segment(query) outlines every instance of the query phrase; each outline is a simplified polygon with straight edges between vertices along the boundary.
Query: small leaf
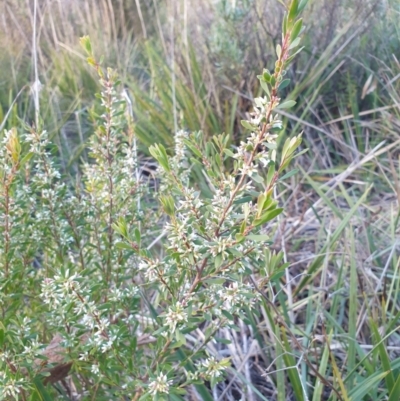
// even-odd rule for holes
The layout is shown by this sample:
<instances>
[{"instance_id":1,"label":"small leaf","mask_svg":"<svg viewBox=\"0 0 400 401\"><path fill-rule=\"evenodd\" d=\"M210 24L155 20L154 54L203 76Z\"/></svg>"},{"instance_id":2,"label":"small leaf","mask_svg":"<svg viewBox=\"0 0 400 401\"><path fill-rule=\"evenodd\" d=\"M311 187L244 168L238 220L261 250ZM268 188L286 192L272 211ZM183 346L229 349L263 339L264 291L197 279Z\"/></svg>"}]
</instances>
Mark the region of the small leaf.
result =
<instances>
[{"instance_id":1,"label":"small leaf","mask_svg":"<svg viewBox=\"0 0 400 401\"><path fill-rule=\"evenodd\" d=\"M253 224L257 227L258 226L264 224L277 216L282 213L283 209L284 208L278 208L271 211L269 211L265 213L259 218L255 219Z\"/></svg>"},{"instance_id":2,"label":"small leaf","mask_svg":"<svg viewBox=\"0 0 400 401\"><path fill-rule=\"evenodd\" d=\"M214 339L216 342L228 345L232 343L231 340L225 338L219 337L214 337Z\"/></svg>"},{"instance_id":3,"label":"small leaf","mask_svg":"<svg viewBox=\"0 0 400 401\"><path fill-rule=\"evenodd\" d=\"M282 27L283 36L286 36L287 30L287 19L285 18L283 18Z\"/></svg>"},{"instance_id":4,"label":"small leaf","mask_svg":"<svg viewBox=\"0 0 400 401\"><path fill-rule=\"evenodd\" d=\"M4 343L5 335L5 331L2 327L0 330L0 348L2 348Z\"/></svg>"},{"instance_id":5,"label":"small leaf","mask_svg":"<svg viewBox=\"0 0 400 401\"><path fill-rule=\"evenodd\" d=\"M118 242L114 244L117 249L123 249L134 250L134 248L130 245L124 242Z\"/></svg>"},{"instance_id":6,"label":"small leaf","mask_svg":"<svg viewBox=\"0 0 400 401\"><path fill-rule=\"evenodd\" d=\"M269 211L276 208L276 207L278 203L276 200L274 200L270 195L266 200L263 205L263 210L264 212Z\"/></svg>"},{"instance_id":7,"label":"small leaf","mask_svg":"<svg viewBox=\"0 0 400 401\"><path fill-rule=\"evenodd\" d=\"M285 174L284 176L280 177L279 181L282 181L298 173L300 171L297 169L293 169L295 170L292 170Z\"/></svg>"},{"instance_id":8,"label":"small leaf","mask_svg":"<svg viewBox=\"0 0 400 401\"><path fill-rule=\"evenodd\" d=\"M264 208L264 204L267 198L265 194L263 193L261 193L258 198L257 201L257 215L260 216Z\"/></svg>"},{"instance_id":9,"label":"small leaf","mask_svg":"<svg viewBox=\"0 0 400 401\"><path fill-rule=\"evenodd\" d=\"M234 158L235 156L235 155L230 149L226 149L226 148L222 151L228 156Z\"/></svg>"},{"instance_id":10,"label":"small leaf","mask_svg":"<svg viewBox=\"0 0 400 401\"><path fill-rule=\"evenodd\" d=\"M246 220L243 220L243 221L240 228L240 233L243 234L247 226L246 224Z\"/></svg>"},{"instance_id":11,"label":"small leaf","mask_svg":"<svg viewBox=\"0 0 400 401\"><path fill-rule=\"evenodd\" d=\"M22 167L32 158L34 154L33 152L30 152L28 153L24 156L20 162L20 167Z\"/></svg>"},{"instance_id":12,"label":"small leaf","mask_svg":"<svg viewBox=\"0 0 400 401\"><path fill-rule=\"evenodd\" d=\"M299 152L295 155L294 154L293 159L307 152L308 152L309 149L307 148L308 149L304 149Z\"/></svg>"},{"instance_id":13,"label":"small leaf","mask_svg":"<svg viewBox=\"0 0 400 401\"><path fill-rule=\"evenodd\" d=\"M275 163L270 161L267 175L267 179L266 184L268 188L271 184L275 174Z\"/></svg>"},{"instance_id":14,"label":"small leaf","mask_svg":"<svg viewBox=\"0 0 400 401\"><path fill-rule=\"evenodd\" d=\"M284 79L279 85L278 89L280 90L285 88L289 85L290 81L290 79Z\"/></svg>"},{"instance_id":15,"label":"small leaf","mask_svg":"<svg viewBox=\"0 0 400 401\"><path fill-rule=\"evenodd\" d=\"M278 109L287 109L292 107L296 105L296 101L292 100L287 100L289 101L286 101L277 106Z\"/></svg>"},{"instance_id":16,"label":"small leaf","mask_svg":"<svg viewBox=\"0 0 400 401\"><path fill-rule=\"evenodd\" d=\"M294 24L290 37L290 42L293 42L298 36L302 28L303 21L304 20L300 19Z\"/></svg>"},{"instance_id":17,"label":"small leaf","mask_svg":"<svg viewBox=\"0 0 400 401\"><path fill-rule=\"evenodd\" d=\"M214 257L214 263L215 269L217 269L221 266L223 261L222 256L223 255L219 254Z\"/></svg>"},{"instance_id":18,"label":"small leaf","mask_svg":"<svg viewBox=\"0 0 400 401\"><path fill-rule=\"evenodd\" d=\"M280 44L279 43L276 47L276 52L278 59L280 58L282 53L282 49Z\"/></svg>"},{"instance_id":19,"label":"small leaf","mask_svg":"<svg viewBox=\"0 0 400 401\"><path fill-rule=\"evenodd\" d=\"M232 314L227 311L223 309L222 308L221 313L227 318L229 319L227 320L234 321L234 318Z\"/></svg>"},{"instance_id":20,"label":"small leaf","mask_svg":"<svg viewBox=\"0 0 400 401\"><path fill-rule=\"evenodd\" d=\"M300 0L300 3L299 3L297 11L298 15L301 13L307 4L308 2L308 0Z\"/></svg>"},{"instance_id":21,"label":"small leaf","mask_svg":"<svg viewBox=\"0 0 400 401\"><path fill-rule=\"evenodd\" d=\"M184 143L197 157L202 158L202 154L201 153L194 145L190 140L186 139L183 140Z\"/></svg>"},{"instance_id":22,"label":"small leaf","mask_svg":"<svg viewBox=\"0 0 400 401\"><path fill-rule=\"evenodd\" d=\"M245 120L241 120L241 123L244 128L248 129L253 131L257 129L257 127L251 124L249 121Z\"/></svg>"},{"instance_id":23,"label":"small leaf","mask_svg":"<svg viewBox=\"0 0 400 401\"><path fill-rule=\"evenodd\" d=\"M292 0L289 11L288 16L288 22L291 22L296 18L298 9L298 0Z\"/></svg>"},{"instance_id":24,"label":"small leaf","mask_svg":"<svg viewBox=\"0 0 400 401\"><path fill-rule=\"evenodd\" d=\"M175 333L175 337L177 341L179 347L186 344L186 338L184 334L178 329L176 329Z\"/></svg>"},{"instance_id":25,"label":"small leaf","mask_svg":"<svg viewBox=\"0 0 400 401\"><path fill-rule=\"evenodd\" d=\"M87 60L88 64L94 67L98 66L97 65L96 60L92 57L88 57Z\"/></svg>"},{"instance_id":26,"label":"small leaf","mask_svg":"<svg viewBox=\"0 0 400 401\"><path fill-rule=\"evenodd\" d=\"M87 53L89 55L93 54L92 53L92 49L91 44L90 37L86 35L80 38L80 43L83 48Z\"/></svg>"},{"instance_id":27,"label":"small leaf","mask_svg":"<svg viewBox=\"0 0 400 401\"><path fill-rule=\"evenodd\" d=\"M264 183L264 179L258 174L257 173L253 173L251 176L251 177L255 182L260 183Z\"/></svg>"},{"instance_id":28,"label":"small leaf","mask_svg":"<svg viewBox=\"0 0 400 401\"><path fill-rule=\"evenodd\" d=\"M246 237L242 234L238 233L236 235L235 233L235 238L238 244L244 241Z\"/></svg>"},{"instance_id":29,"label":"small leaf","mask_svg":"<svg viewBox=\"0 0 400 401\"><path fill-rule=\"evenodd\" d=\"M293 54L287 59L286 58L284 65L285 63L285 67L286 66L295 58L297 54L301 52L304 48L304 46L300 48Z\"/></svg>"},{"instance_id":30,"label":"small leaf","mask_svg":"<svg viewBox=\"0 0 400 401\"><path fill-rule=\"evenodd\" d=\"M164 146L160 144L156 144L149 147L149 151L150 153L158 162L164 169L165 171L170 172L171 170L169 163L167 154L165 149Z\"/></svg>"},{"instance_id":31,"label":"small leaf","mask_svg":"<svg viewBox=\"0 0 400 401\"><path fill-rule=\"evenodd\" d=\"M250 202L252 201L252 197L250 196L244 196L244 197L236 199L235 200L233 203L236 205Z\"/></svg>"},{"instance_id":32,"label":"small leaf","mask_svg":"<svg viewBox=\"0 0 400 401\"><path fill-rule=\"evenodd\" d=\"M262 89L266 92L269 97L270 95L270 91L268 85L268 83L264 81L261 80L260 83Z\"/></svg>"},{"instance_id":33,"label":"small leaf","mask_svg":"<svg viewBox=\"0 0 400 401\"><path fill-rule=\"evenodd\" d=\"M141 234L138 228L136 228L134 232L136 241L139 245L141 242Z\"/></svg>"},{"instance_id":34,"label":"small leaf","mask_svg":"<svg viewBox=\"0 0 400 401\"><path fill-rule=\"evenodd\" d=\"M263 147L264 146L269 149L272 150L278 149L277 148L277 144L275 143L263 143ZM279 128L282 129L282 128L283 127Z\"/></svg>"},{"instance_id":35,"label":"small leaf","mask_svg":"<svg viewBox=\"0 0 400 401\"><path fill-rule=\"evenodd\" d=\"M263 70L263 74L262 76L266 82L270 82L271 78L271 76L270 72L266 69Z\"/></svg>"},{"instance_id":36,"label":"small leaf","mask_svg":"<svg viewBox=\"0 0 400 401\"><path fill-rule=\"evenodd\" d=\"M292 49L296 47L300 44L301 38L299 37L297 38L290 44L289 49Z\"/></svg>"}]
</instances>

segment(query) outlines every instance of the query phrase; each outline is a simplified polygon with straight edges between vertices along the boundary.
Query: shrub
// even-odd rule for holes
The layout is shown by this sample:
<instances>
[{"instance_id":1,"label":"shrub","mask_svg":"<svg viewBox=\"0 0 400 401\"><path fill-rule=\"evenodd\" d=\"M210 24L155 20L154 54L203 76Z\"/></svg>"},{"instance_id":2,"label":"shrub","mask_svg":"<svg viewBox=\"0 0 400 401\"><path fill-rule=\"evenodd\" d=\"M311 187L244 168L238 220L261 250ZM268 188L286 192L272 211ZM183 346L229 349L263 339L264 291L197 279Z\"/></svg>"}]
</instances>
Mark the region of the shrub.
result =
<instances>
[{"instance_id":1,"label":"shrub","mask_svg":"<svg viewBox=\"0 0 400 401\"><path fill-rule=\"evenodd\" d=\"M99 95L102 111L100 115L92 114L97 124L89 145L90 158L74 185L60 174L47 133L41 126L12 128L4 134L0 151L1 231L4 238L0 252L0 301L2 317L0 328L0 399L45 400L60 398L88 399L180 400L192 385L205 401L212 399L209 389L224 379L224 371L230 364L229 359L213 355L207 345L212 342L227 342L217 336L222 327L235 328L260 301L263 287L280 277L285 266L280 265L281 256L275 255L266 248L272 239L268 224L282 212L276 199L276 185L301 143L301 135L288 138L278 153L276 138L282 131L282 123L274 110L290 108L296 103L292 100L281 101L279 91L289 83L285 76L286 68L298 52L302 22L299 16L308 0L292 0L283 23L282 43L276 47L277 58L274 71L264 70L259 79L266 96L255 99L255 107L250 119L242 121L250 136L236 148L231 148L228 134L217 135L209 142L199 132L188 134L182 131L175 134L175 150L171 156L161 144L150 147L150 152L159 164L160 190L158 207L152 190L144 181L138 164L133 122L128 105L119 94L118 76L113 69L104 69L94 57L89 37L82 37L81 42L99 78L102 90ZM200 172L206 179L208 190L205 195L192 181L192 171ZM202 337L193 335L201 328Z\"/></svg>"}]
</instances>

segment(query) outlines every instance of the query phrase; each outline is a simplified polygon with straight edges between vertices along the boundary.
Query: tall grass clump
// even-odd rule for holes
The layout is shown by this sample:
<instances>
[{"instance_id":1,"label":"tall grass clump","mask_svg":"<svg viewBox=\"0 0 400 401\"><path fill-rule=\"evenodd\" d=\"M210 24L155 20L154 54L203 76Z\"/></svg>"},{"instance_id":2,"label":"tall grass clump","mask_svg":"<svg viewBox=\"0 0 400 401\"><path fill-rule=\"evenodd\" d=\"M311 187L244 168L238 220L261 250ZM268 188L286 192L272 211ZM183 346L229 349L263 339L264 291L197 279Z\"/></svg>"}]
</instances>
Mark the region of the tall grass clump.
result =
<instances>
[{"instance_id":1,"label":"tall grass clump","mask_svg":"<svg viewBox=\"0 0 400 401\"><path fill-rule=\"evenodd\" d=\"M77 171L82 150L81 142L87 141L92 125L87 111L93 105L91 96L97 85L85 67L85 63L76 46L76 37L87 33L108 64L117 66L122 81L136 97L133 106L137 120L137 133L147 145L158 141L172 147L175 121L172 126L168 116L174 108L181 127L190 130L202 130L208 137L216 133L231 132L237 144L247 134L239 123L251 106L252 99L259 95L256 76L262 67L273 68L275 47L279 40L283 8L277 0L199 1L178 0L173 2L152 1L84 1L84 8L79 0L53 2L47 1L38 2L38 60L42 90L42 115L49 133L60 150L65 165ZM383 137L381 127L369 123L374 142L364 140L356 117L360 111L365 122L388 119L379 110L382 105L389 105L391 100L385 80L388 73L395 78L397 66L392 56L398 54L397 0L323 0L311 4L305 11L305 17L309 22L302 36L307 51L300 55L288 71L292 82L285 90L286 95L301 99L292 113L283 113L283 122L291 129L298 129L298 119L302 120L307 145L317 157L318 168L328 169L331 157L334 163L349 164L354 153L370 145L377 145ZM0 46L5 50L0 57L0 101L4 116L15 100L19 115L28 120L33 117L33 104L28 85L34 82L32 75L32 37L33 8L18 0L7 0L0 35ZM361 98L362 88L372 74L369 96ZM354 116L344 127L341 117ZM358 150L349 151L356 142ZM357 137L349 133L348 124ZM386 112L393 116L392 108ZM147 152L144 145L140 151Z\"/></svg>"},{"instance_id":2,"label":"tall grass clump","mask_svg":"<svg viewBox=\"0 0 400 401\"><path fill-rule=\"evenodd\" d=\"M158 204L141 176L131 110L120 96L118 76L114 70L103 67L94 56L90 40L86 35L80 41L100 82L100 109L91 113L96 126L88 147L88 159L74 182L62 175L48 134L38 116L35 124L12 127L2 134L0 179L1 185L1 232L3 239L0 254L1 323L0 328L0 400L89 399L180 400L194 392L207 401L218 395L217 383L225 381L232 362L211 344L231 345L230 339L218 337L222 329L234 330L250 322L245 314L258 309L265 286L278 280L284 267L279 264L280 257L266 252L272 233L269 225L283 210L276 199L277 186L301 142L301 134L286 139L283 149L277 153L276 139L282 131L282 123L275 110L293 107L294 100L281 100L281 90L289 83L285 76L289 64L299 51L302 21L299 17L307 2L294 0L289 4L284 20L281 44L277 44L275 68L271 72L265 69L259 78L265 96L256 99L251 119L241 121L249 136L236 148L229 147L229 135L217 135L210 141L200 132L176 134L174 155L169 157L163 145L152 145L149 150L160 166ZM204 175L211 195L205 198L191 182L191 171L195 166ZM266 263L270 256L275 263Z\"/></svg>"}]
</instances>

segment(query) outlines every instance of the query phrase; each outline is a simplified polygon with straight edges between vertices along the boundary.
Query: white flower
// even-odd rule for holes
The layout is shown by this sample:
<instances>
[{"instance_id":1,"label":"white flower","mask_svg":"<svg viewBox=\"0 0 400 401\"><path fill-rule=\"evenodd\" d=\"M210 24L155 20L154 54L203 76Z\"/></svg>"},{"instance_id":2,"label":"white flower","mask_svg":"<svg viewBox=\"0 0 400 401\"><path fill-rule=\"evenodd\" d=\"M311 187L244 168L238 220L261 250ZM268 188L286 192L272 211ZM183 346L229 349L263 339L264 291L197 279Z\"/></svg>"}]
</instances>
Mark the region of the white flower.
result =
<instances>
[{"instance_id":1,"label":"white flower","mask_svg":"<svg viewBox=\"0 0 400 401\"><path fill-rule=\"evenodd\" d=\"M17 398L19 393L20 393L20 387L17 383L15 379L10 379L4 386L1 390L0 395L3 398L1 399L6 399L6 397L11 396L15 398Z\"/></svg>"},{"instance_id":2,"label":"white flower","mask_svg":"<svg viewBox=\"0 0 400 401\"><path fill-rule=\"evenodd\" d=\"M156 379L150 382L149 387L149 391L151 395L155 395L160 393L164 393L168 394L169 390L169 386L172 384L172 380L168 380L166 375L161 373L160 373Z\"/></svg>"},{"instance_id":3,"label":"white flower","mask_svg":"<svg viewBox=\"0 0 400 401\"><path fill-rule=\"evenodd\" d=\"M174 333L176 327L179 322L187 321L187 315L182 306L179 302L178 302L173 310L171 307L166 315L166 324L170 327L171 333Z\"/></svg>"},{"instance_id":4,"label":"white flower","mask_svg":"<svg viewBox=\"0 0 400 401\"><path fill-rule=\"evenodd\" d=\"M93 364L91 368L91 372L96 375L98 375L100 372L98 364Z\"/></svg>"},{"instance_id":5,"label":"white flower","mask_svg":"<svg viewBox=\"0 0 400 401\"><path fill-rule=\"evenodd\" d=\"M219 237L216 244L212 247L211 251L213 255L214 256L221 255L223 260L229 255L226 251L226 249L230 247L232 241L230 237L226 238Z\"/></svg>"},{"instance_id":6,"label":"white flower","mask_svg":"<svg viewBox=\"0 0 400 401\"><path fill-rule=\"evenodd\" d=\"M221 376L225 368L223 363L226 361L223 361L219 362L213 357L211 357L204 361L202 365L206 368L206 372L205 373L207 377L212 378L217 378Z\"/></svg>"}]
</instances>

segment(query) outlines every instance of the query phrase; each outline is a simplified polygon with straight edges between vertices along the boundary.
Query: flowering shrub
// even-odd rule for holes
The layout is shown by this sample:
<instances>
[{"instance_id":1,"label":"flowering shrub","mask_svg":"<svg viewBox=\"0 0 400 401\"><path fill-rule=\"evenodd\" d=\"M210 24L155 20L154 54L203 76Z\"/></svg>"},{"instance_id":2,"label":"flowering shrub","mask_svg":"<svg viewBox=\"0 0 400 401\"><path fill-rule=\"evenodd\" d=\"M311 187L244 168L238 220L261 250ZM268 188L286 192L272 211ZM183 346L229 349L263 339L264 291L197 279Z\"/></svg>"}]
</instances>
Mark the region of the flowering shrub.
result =
<instances>
[{"instance_id":1,"label":"flowering shrub","mask_svg":"<svg viewBox=\"0 0 400 401\"><path fill-rule=\"evenodd\" d=\"M275 110L294 106L294 100L281 101L280 92L289 82L284 77L288 65L298 52L302 22L298 17L307 1L292 0L283 24L282 44L277 46L277 59L274 72L265 71L258 77L266 96L255 99L255 107L250 119L242 122L250 136L236 148L230 146L228 134L217 135L208 143L200 132L189 134L181 131L176 134L176 149L171 157L162 145L151 146L150 153L158 161L161 185L158 198L162 208L154 207L153 193L141 178L137 157L133 122L127 106L118 92L118 79L114 70L103 69L94 57L88 36L80 40L88 55L88 61L98 73L102 89L99 96L103 113L94 116L96 128L89 145L90 159L74 182L61 175L52 155L53 148L43 127L12 129L4 134L0 151L1 229L3 240L0 252L0 302L2 318L0 325L0 399L36 400L69 399L92 400L128 399L141 400L182 400L189 386L194 386L204 400L212 399L208 389L224 379L224 371L230 364L229 359L212 354L207 347L208 342L221 341L216 334L223 327L235 328L238 320L245 320L245 310L258 307L259 295L257 288L278 277L282 269L274 270L266 247L271 239L266 224L283 212L275 198L276 185L301 143L301 135L286 140L281 151L277 149L276 139L282 130L282 124ZM200 172L206 180L210 196L202 192L193 182L192 171ZM200 329L203 334L199 338L192 334Z\"/></svg>"}]
</instances>

